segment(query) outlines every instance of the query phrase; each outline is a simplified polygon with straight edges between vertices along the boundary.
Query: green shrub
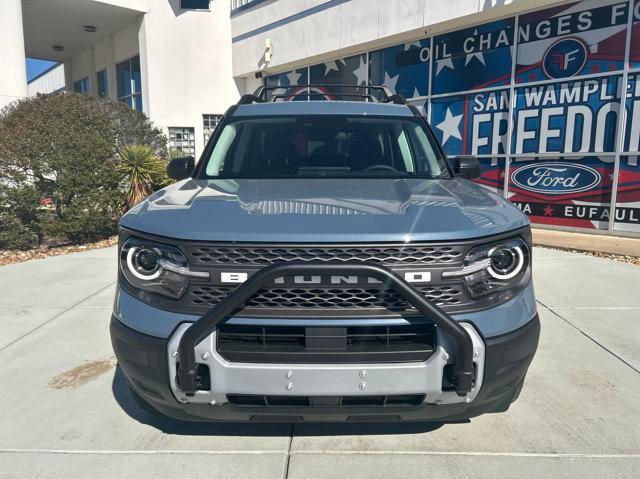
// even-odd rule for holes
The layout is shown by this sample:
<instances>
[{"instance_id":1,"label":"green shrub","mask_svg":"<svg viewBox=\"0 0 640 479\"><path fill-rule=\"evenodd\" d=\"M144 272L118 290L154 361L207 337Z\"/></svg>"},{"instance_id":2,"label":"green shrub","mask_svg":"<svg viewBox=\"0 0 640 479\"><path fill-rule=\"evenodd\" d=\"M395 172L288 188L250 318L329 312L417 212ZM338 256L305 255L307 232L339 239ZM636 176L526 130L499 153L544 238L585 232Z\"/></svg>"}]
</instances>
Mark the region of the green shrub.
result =
<instances>
[{"instance_id":1,"label":"green shrub","mask_svg":"<svg viewBox=\"0 0 640 479\"><path fill-rule=\"evenodd\" d=\"M0 231L0 248L26 248L47 242L82 242L100 239L115 233L118 219L126 202L126 196L118 152L133 144L147 145L157 158L166 158L166 138L144 115L129 108L122 103L75 93L59 93L32 97L12 104L0 113Z\"/></svg>"}]
</instances>

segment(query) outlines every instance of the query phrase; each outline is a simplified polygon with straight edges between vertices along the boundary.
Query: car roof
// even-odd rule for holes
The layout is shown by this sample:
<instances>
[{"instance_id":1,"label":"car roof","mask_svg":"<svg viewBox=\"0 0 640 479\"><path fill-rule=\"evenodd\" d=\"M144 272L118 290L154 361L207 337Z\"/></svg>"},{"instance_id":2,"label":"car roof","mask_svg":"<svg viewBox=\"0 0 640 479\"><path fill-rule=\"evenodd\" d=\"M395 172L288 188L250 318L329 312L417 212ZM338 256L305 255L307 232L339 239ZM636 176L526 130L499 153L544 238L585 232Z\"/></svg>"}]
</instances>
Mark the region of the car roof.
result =
<instances>
[{"instance_id":1,"label":"car roof","mask_svg":"<svg viewBox=\"0 0 640 479\"><path fill-rule=\"evenodd\" d=\"M342 115L365 116L386 116L413 117L414 113L408 106L390 103L383 103L356 101L282 101L280 102L258 103L239 105L232 115L234 117L290 115Z\"/></svg>"}]
</instances>

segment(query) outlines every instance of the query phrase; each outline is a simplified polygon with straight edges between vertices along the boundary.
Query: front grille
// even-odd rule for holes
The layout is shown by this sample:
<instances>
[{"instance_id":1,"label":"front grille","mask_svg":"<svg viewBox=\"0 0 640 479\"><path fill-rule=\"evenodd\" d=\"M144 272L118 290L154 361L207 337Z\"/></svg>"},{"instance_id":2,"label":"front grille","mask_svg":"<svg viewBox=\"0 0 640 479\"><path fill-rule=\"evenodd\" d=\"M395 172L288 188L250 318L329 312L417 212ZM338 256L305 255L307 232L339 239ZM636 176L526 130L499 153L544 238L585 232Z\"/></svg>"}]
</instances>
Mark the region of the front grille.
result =
<instances>
[{"instance_id":1,"label":"front grille","mask_svg":"<svg viewBox=\"0 0 640 479\"><path fill-rule=\"evenodd\" d=\"M425 394L387 395L361 396L281 396L228 394L227 399L229 403L237 406L250 407L404 407L419 406L424 400Z\"/></svg>"},{"instance_id":2,"label":"front grille","mask_svg":"<svg viewBox=\"0 0 640 479\"><path fill-rule=\"evenodd\" d=\"M357 288L275 288L266 290L261 290L252 298L246 302L246 308L253 309L295 309L307 311L311 309L322 310L367 310L384 308L390 311L398 312L409 311L413 309L402 296L389 289ZM220 286L194 285L189 288L184 300L188 302L191 307L202 308L203 312L216 304L234 289L233 287ZM417 288L425 297L438 306L454 306L463 304L467 299L461 286L455 285L444 285L440 286L426 286Z\"/></svg>"},{"instance_id":3,"label":"front grille","mask_svg":"<svg viewBox=\"0 0 640 479\"><path fill-rule=\"evenodd\" d=\"M226 360L240 362L273 363L326 363L397 362L424 361L432 355L436 346L436 326L432 323L417 323L409 325L375 326L315 327L280 326L259 326L223 324L217 329L217 351Z\"/></svg>"},{"instance_id":4,"label":"front grille","mask_svg":"<svg viewBox=\"0 0 640 479\"><path fill-rule=\"evenodd\" d=\"M187 245L185 249L190 264L201 266L228 265L263 266L274 263L295 261L304 262L340 262L363 261L387 265L451 265L460 264L464 257L461 246L417 245L369 246L337 245L326 247L282 246L197 246Z\"/></svg>"}]
</instances>

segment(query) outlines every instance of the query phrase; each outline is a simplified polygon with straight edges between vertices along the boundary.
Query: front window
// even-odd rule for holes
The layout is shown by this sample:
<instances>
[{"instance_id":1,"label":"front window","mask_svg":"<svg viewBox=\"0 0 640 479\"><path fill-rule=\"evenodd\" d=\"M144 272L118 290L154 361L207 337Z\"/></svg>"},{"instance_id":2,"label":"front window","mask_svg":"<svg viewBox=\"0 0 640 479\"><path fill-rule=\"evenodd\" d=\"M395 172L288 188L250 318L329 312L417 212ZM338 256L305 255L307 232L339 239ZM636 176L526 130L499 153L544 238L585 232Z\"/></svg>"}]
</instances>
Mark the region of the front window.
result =
<instances>
[{"instance_id":1,"label":"front window","mask_svg":"<svg viewBox=\"0 0 640 479\"><path fill-rule=\"evenodd\" d=\"M140 60L138 55L116 65L118 99L137 111L142 111L141 77Z\"/></svg>"},{"instance_id":2,"label":"front window","mask_svg":"<svg viewBox=\"0 0 640 479\"><path fill-rule=\"evenodd\" d=\"M205 171L207 177L219 178L320 177L410 177L437 178L450 177L444 160L432 136L419 119L415 118L404 119L383 117L308 116L235 119L225 125L207 161Z\"/></svg>"},{"instance_id":3,"label":"front window","mask_svg":"<svg viewBox=\"0 0 640 479\"><path fill-rule=\"evenodd\" d=\"M88 93L89 89L89 79L87 78L83 78L83 79L76 81L73 86L74 87L74 91L81 94Z\"/></svg>"}]
</instances>

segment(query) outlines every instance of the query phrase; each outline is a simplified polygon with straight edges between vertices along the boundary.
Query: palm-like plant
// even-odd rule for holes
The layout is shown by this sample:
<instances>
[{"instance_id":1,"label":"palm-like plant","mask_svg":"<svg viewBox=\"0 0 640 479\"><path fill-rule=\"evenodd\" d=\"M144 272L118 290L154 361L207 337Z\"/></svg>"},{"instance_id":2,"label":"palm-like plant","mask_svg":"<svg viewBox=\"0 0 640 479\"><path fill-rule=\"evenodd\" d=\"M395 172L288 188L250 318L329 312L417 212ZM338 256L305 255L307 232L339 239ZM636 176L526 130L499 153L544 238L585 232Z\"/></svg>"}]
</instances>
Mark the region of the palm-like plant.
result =
<instances>
[{"instance_id":1,"label":"palm-like plant","mask_svg":"<svg viewBox=\"0 0 640 479\"><path fill-rule=\"evenodd\" d=\"M155 190L164 186L170 181L166 175L165 166L165 162L156 156L152 148L146 145L127 145L120 150L119 155L118 170L122 177L127 189L126 200L126 208L129 209L141 201Z\"/></svg>"}]
</instances>

